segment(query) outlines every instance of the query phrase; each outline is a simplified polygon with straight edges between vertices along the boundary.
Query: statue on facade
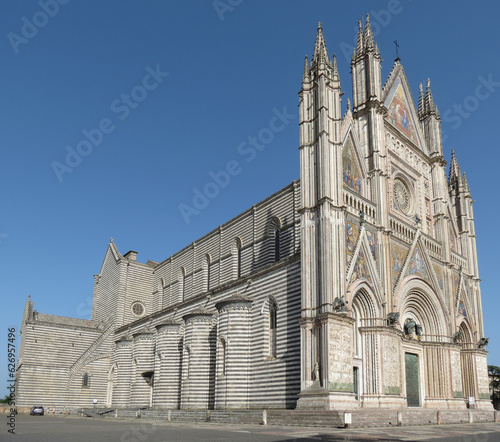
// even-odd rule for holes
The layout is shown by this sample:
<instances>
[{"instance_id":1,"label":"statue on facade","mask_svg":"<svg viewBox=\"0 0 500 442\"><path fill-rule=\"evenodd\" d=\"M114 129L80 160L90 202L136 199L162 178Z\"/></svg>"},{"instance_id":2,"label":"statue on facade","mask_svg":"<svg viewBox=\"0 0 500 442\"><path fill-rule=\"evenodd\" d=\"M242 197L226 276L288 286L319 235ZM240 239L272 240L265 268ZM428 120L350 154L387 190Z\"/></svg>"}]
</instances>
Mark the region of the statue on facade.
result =
<instances>
[{"instance_id":1,"label":"statue on facade","mask_svg":"<svg viewBox=\"0 0 500 442\"><path fill-rule=\"evenodd\" d=\"M487 346L489 342L489 338L481 338L477 344L477 345L479 349L483 349Z\"/></svg>"},{"instance_id":2,"label":"statue on facade","mask_svg":"<svg viewBox=\"0 0 500 442\"><path fill-rule=\"evenodd\" d=\"M321 384L320 377L320 371L319 364L317 361L314 365L314 380Z\"/></svg>"},{"instance_id":3,"label":"statue on facade","mask_svg":"<svg viewBox=\"0 0 500 442\"><path fill-rule=\"evenodd\" d=\"M415 324L415 333L418 338L422 337L422 326L419 324Z\"/></svg>"},{"instance_id":4,"label":"statue on facade","mask_svg":"<svg viewBox=\"0 0 500 442\"><path fill-rule=\"evenodd\" d=\"M462 340L463 334L461 331L457 331L452 337L452 339L453 343L457 343Z\"/></svg>"},{"instance_id":5,"label":"statue on facade","mask_svg":"<svg viewBox=\"0 0 500 442\"><path fill-rule=\"evenodd\" d=\"M414 321L415 320L410 318L406 320L404 327L404 331L406 335L410 336L414 335L416 326L416 322Z\"/></svg>"},{"instance_id":6,"label":"statue on facade","mask_svg":"<svg viewBox=\"0 0 500 442\"><path fill-rule=\"evenodd\" d=\"M400 315L400 313L398 312L392 312L387 315L387 325L390 326L395 327L398 322Z\"/></svg>"},{"instance_id":7,"label":"statue on facade","mask_svg":"<svg viewBox=\"0 0 500 442\"><path fill-rule=\"evenodd\" d=\"M333 303L333 307L334 311L341 312L347 312L346 302L344 297L336 297Z\"/></svg>"},{"instance_id":8,"label":"statue on facade","mask_svg":"<svg viewBox=\"0 0 500 442\"><path fill-rule=\"evenodd\" d=\"M365 214L363 210L361 209L359 213L360 221L360 225L363 226L366 222L365 218Z\"/></svg>"}]
</instances>

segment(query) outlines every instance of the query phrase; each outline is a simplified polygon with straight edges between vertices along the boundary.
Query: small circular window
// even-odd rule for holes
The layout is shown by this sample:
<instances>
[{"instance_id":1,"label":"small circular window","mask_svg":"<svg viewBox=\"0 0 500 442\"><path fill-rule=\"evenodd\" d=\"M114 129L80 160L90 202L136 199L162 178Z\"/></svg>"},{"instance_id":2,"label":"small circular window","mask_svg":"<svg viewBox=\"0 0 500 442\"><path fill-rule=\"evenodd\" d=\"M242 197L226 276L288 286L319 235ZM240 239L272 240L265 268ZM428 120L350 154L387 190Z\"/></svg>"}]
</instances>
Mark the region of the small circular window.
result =
<instances>
[{"instance_id":1,"label":"small circular window","mask_svg":"<svg viewBox=\"0 0 500 442\"><path fill-rule=\"evenodd\" d=\"M134 302L131 307L132 313L136 316L141 316L145 313L145 309L144 304L143 304L140 302Z\"/></svg>"},{"instance_id":2,"label":"small circular window","mask_svg":"<svg viewBox=\"0 0 500 442\"><path fill-rule=\"evenodd\" d=\"M410 190L404 181L400 179L395 179L393 187L394 199L396 207L404 213L408 215L412 212L412 203L411 192Z\"/></svg>"}]
</instances>

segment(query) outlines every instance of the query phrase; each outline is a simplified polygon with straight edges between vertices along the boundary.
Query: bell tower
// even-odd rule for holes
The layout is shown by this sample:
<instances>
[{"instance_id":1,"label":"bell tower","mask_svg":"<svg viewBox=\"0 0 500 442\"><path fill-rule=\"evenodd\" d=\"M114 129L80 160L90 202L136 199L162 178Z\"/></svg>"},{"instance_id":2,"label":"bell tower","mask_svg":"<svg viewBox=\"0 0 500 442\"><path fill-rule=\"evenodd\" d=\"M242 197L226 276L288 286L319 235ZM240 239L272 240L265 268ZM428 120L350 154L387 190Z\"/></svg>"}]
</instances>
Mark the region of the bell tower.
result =
<instances>
[{"instance_id":1,"label":"bell tower","mask_svg":"<svg viewBox=\"0 0 500 442\"><path fill-rule=\"evenodd\" d=\"M341 106L341 89L336 57L329 58L320 22L318 28L311 66L306 56L300 99L300 147L301 179L301 269L302 291L301 334L301 390L298 407L326 408L345 407L354 402L351 362L352 320L337 308L344 298L346 265L345 248L345 212L343 198L342 171ZM349 370L342 372L348 366Z\"/></svg>"}]
</instances>

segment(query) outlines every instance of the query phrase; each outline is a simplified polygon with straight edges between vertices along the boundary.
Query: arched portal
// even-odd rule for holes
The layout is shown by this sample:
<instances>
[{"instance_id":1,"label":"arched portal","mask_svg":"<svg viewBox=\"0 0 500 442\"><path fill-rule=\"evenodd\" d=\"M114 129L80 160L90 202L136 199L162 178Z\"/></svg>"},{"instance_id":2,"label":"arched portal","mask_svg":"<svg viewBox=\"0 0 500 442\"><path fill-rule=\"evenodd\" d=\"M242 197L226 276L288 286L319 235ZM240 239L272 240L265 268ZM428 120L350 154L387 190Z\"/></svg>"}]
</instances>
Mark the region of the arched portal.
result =
<instances>
[{"instance_id":1,"label":"arched portal","mask_svg":"<svg viewBox=\"0 0 500 442\"><path fill-rule=\"evenodd\" d=\"M450 398L450 391L452 387L452 380L450 372L450 355L443 347L442 343L449 343L451 331L449 315L442 299L428 284L416 277L406 280L399 297L398 310L400 314L400 320L405 336L403 340L404 362L404 390L408 407L418 407L441 403Z\"/></svg>"},{"instance_id":2,"label":"arched portal","mask_svg":"<svg viewBox=\"0 0 500 442\"><path fill-rule=\"evenodd\" d=\"M459 327L459 332L461 333L460 340L461 347L460 357L462 377L463 392L465 398L476 397L476 383L474 377L474 347L472 331L467 321L463 320Z\"/></svg>"},{"instance_id":3,"label":"arched portal","mask_svg":"<svg viewBox=\"0 0 500 442\"><path fill-rule=\"evenodd\" d=\"M377 360L377 335L371 331L374 326L379 325L377 322L380 315L380 307L374 294L367 284L361 284L357 289L350 303L352 316L355 321L353 325L353 341L354 347L353 370L353 388L357 400L361 403L364 396L376 394L378 387L377 364L373 362Z\"/></svg>"}]
</instances>

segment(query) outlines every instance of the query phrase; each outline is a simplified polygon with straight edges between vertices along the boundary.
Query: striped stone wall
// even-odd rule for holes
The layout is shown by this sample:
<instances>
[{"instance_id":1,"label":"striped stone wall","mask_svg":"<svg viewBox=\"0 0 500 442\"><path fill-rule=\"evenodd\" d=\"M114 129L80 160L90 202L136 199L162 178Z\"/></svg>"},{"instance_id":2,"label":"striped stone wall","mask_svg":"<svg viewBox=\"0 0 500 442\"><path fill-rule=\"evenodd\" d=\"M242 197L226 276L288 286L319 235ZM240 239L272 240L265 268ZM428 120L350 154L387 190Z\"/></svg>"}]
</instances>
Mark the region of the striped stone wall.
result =
<instances>
[{"instance_id":1,"label":"striped stone wall","mask_svg":"<svg viewBox=\"0 0 500 442\"><path fill-rule=\"evenodd\" d=\"M95 276L92 321L38 314L38 318L33 317L31 300L25 308L30 319L24 326L18 385L22 401L28 405L42 399L44 404L60 406L91 406L94 398L100 405L183 408L213 408L294 407L299 389L299 334L298 319L300 315L299 219L298 214L299 184L294 182L161 263L148 261L145 265L136 261L137 252L120 253L114 243L110 243L99 274ZM276 352L270 350L269 307L272 302L277 308ZM134 314L131 307L135 301L145 306L141 315ZM279 234L279 253L276 252L276 230ZM85 373L89 379L89 385L81 385Z\"/></svg>"}]
</instances>

